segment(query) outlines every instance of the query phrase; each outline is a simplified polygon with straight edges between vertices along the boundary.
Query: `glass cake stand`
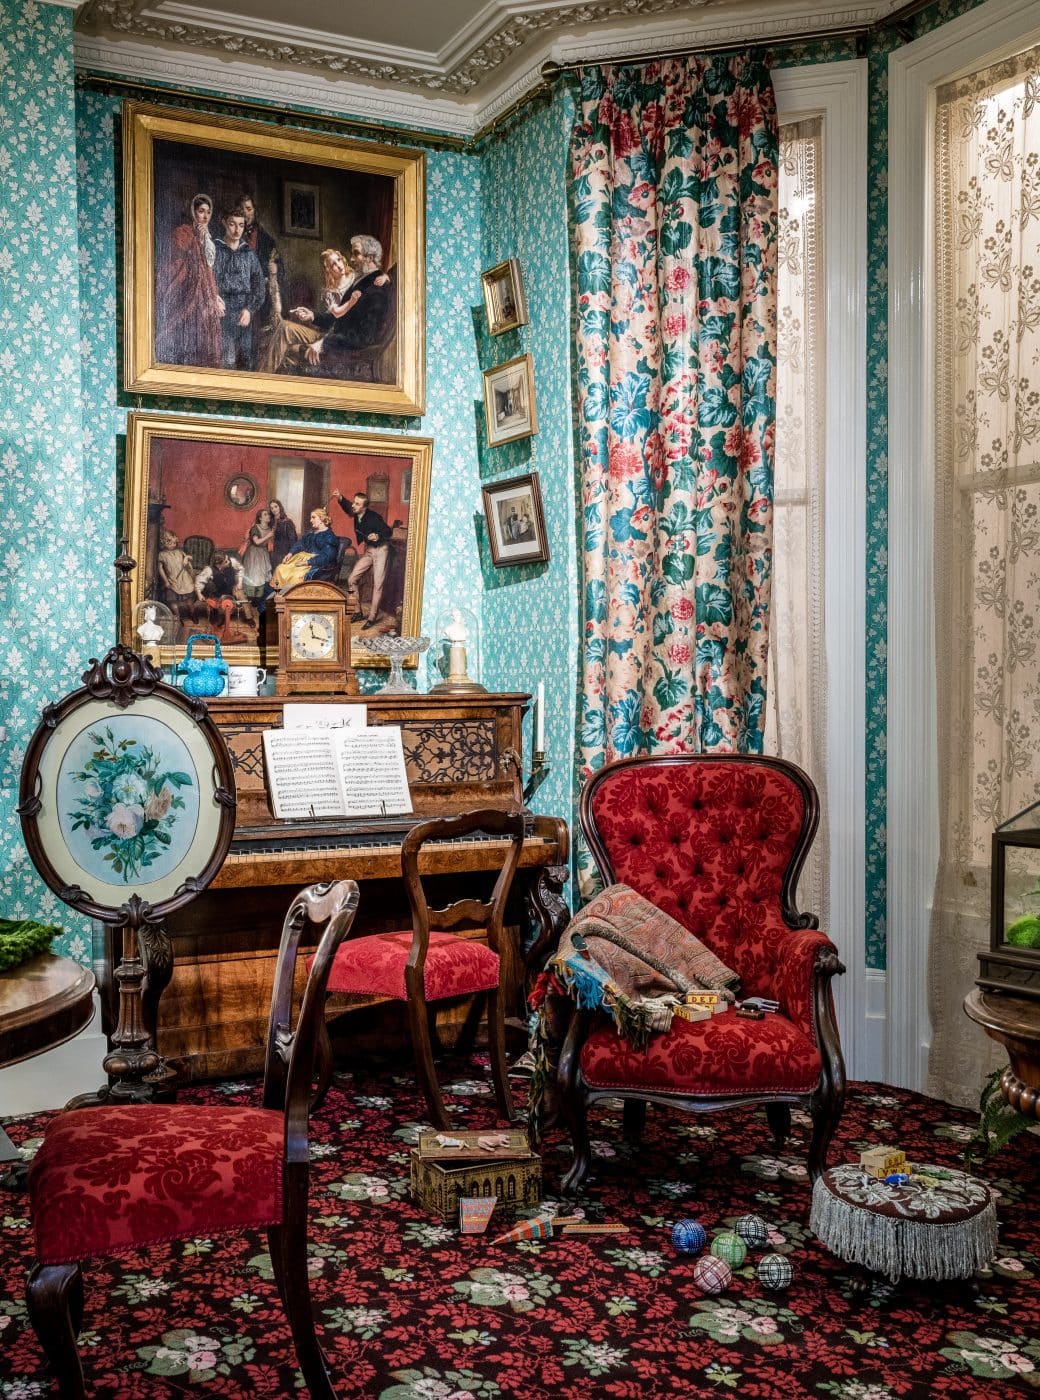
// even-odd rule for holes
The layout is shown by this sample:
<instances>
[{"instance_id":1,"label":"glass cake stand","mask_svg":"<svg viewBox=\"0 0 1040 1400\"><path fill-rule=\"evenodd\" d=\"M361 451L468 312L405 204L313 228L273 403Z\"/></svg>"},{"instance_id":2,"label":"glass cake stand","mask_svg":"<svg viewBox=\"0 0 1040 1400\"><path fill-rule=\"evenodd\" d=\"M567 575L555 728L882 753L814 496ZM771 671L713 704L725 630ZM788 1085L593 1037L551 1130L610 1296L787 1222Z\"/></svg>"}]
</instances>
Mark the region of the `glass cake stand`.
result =
<instances>
[{"instance_id":1,"label":"glass cake stand","mask_svg":"<svg viewBox=\"0 0 1040 1400\"><path fill-rule=\"evenodd\" d=\"M421 654L430 646L430 638L423 636L400 636L393 634L381 634L373 637L354 639L352 644L355 648L362 649L374 655L388 658L390 665L390 675L387 681L375 694L414 694L416 690L404 680L402 665L404 658L414 653Z\"/></svg>"}]
</instances>

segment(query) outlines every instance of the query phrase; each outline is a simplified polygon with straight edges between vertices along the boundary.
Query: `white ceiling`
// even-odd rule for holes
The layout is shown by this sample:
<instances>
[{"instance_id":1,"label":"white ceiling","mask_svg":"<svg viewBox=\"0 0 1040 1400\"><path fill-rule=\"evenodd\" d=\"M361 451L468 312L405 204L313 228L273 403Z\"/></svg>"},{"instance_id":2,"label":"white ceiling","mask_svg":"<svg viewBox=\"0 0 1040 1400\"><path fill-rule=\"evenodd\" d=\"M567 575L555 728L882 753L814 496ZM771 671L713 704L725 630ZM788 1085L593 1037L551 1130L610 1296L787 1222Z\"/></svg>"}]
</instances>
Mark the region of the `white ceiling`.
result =
<instances>
[{"instance_id":1,"label":"white ceiling","mask_svg":"<svg viewBox=\"0 0 1040 1400\"><path fill-rule=\"evenodd\" d=\"M222 0L214 6L182 0L87 0L76 17L78 68L207 88L234 95L305 104L331 111L473 134L537 84L541 63L632 56L697 45L778 41L810 31L840 31L869 25L894 10L903 0L852 0L848 5L822 0L568 0L301 0Z\"/></svg>"}]
</instances>

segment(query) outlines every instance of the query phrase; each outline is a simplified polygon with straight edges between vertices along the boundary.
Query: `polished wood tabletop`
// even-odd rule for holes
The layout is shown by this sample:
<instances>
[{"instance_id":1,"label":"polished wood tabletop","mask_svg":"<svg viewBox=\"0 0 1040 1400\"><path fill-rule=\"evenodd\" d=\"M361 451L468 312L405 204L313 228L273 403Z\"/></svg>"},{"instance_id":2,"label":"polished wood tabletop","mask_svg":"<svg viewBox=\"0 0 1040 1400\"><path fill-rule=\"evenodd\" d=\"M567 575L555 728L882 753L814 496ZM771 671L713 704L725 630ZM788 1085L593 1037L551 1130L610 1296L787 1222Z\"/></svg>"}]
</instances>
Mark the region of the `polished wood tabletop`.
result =
<instances>
[{"instance_id":1,"label":"polished wood tabletop","mask_svg":"<svg viewBox=\"0 0 1040 1400\"><path fill-rule=\"evenodd\" d=\"M17 1063L67 1041L87 1025L92 1015L95 980L92 972L71 958L48 954L41 954L0 975L0 1068Z\"/></svg>"},{"instance_id":2,"label":"polished wood tabletop","mask_svg":"<svg viewBox=\"0 0 1040 1400\"><path fill-rule=\"evenodd\" d=\"M962 1004L966 1015L984 1028L988 1035L1007 1049L1010 1063L1001 1080L1001 1090L1005 1100L1020 1112L1040 1120L1040 999L1012 996L975 986Z\"/></svg>"}]
</instances>

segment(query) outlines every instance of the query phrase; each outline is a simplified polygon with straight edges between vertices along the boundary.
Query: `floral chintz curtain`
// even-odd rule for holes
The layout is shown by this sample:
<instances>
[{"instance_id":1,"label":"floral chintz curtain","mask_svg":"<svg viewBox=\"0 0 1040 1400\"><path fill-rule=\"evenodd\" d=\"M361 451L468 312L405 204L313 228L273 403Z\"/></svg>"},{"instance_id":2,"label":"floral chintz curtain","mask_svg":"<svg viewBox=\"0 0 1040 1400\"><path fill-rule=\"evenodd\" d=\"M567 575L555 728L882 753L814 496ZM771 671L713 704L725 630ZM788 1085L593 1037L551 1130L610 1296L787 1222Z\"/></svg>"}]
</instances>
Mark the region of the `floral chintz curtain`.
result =
<instances>
[{"instance_id":1,"label":"floral chintz curtain","mask_svg":"<svg viewBox=\"0 0 1040 1400\"><path fill-rule=\"evenodd\" d=\"M760 751L764 718L771 549L773 441L775 413L778 130L773 89L765 66L746 57L723 57L584 69L571 148L578 291L578 390L584 542L584 637L581 763L586 773L617 756L652 751Z\"/></svg>"}]
</instances>

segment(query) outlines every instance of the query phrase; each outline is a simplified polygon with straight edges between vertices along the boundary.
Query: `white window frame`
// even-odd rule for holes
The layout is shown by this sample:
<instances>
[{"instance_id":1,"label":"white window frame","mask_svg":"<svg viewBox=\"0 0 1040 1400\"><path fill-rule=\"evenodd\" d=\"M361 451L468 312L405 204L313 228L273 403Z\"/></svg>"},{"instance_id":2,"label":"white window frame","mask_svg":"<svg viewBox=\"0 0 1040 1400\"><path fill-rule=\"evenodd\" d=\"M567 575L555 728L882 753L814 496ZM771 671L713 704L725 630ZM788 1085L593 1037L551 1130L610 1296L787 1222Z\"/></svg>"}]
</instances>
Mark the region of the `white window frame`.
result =
<instances>
[{"instance_id":1,"label":"white window frame","mask_svg":"<svg viewBox=\"0 0 1040 1400\"><path fill-rule=\"evenodd\" d=\"M939 850L933 555L934 503L934 321L933 131L936 86L980 69L1040 42L1040 21L1035 0L990 0L893 53L889 57L889 603L887 872L887 1013L889 1028L885 1073L886 1082L920 1091L925 1083L931 1031L928 1007L930 921Z\"/></svg>"},{"instance_id":2,"label":"white window frame","mask_svg":"<svg viewBox=\"0 0 1040 1400\"><path fill-rule=\"evenodd\" d=\"M831 933L848 971L833 984L848 1073L855 1078L878 1078L883 1034L879 1002L865 964L865 529L866 475L866 247L868 73L866 60L849 60L773 71L780 123L818 116L823 118L823 232L826 323L824 574L827 713L826 803L829 834L828 867Z\"/></svg>"}]
</instances>

